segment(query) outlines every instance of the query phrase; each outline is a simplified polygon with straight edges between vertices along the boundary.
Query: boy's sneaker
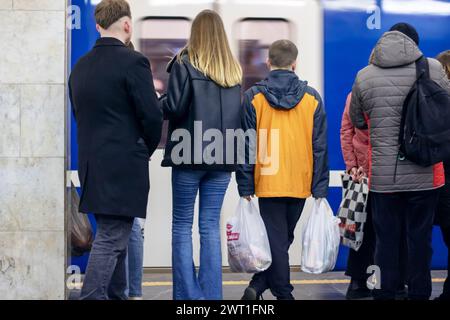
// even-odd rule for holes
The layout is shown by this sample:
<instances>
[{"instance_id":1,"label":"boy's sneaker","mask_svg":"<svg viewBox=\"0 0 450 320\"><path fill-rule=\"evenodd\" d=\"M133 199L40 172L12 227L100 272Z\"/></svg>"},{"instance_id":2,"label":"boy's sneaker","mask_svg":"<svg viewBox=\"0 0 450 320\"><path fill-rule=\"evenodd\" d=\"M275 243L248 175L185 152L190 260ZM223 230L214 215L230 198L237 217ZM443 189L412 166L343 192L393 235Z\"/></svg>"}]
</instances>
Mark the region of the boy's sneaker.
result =
<instances>
[{"instance_id":1,"label":"boy's sneaker","mask_svg":"<svg viewBox=\"0 0 450 320\"><path fill-rule=\"evenodd\" d=\"M242 300L260 300L260 297L255 289L249 286L245 289L244 294L241 299Z\"/></svg>"},{"instance_id":2,"label":"boy's sneaker","mask_svg":"<svg viewBox=\"0 0 450 320\"><path fill-rule=\"evenodd\" d=\"M277 300L285 300L290 301L295 300L294 296L291 294L287 295L289 296L281 297L277 297Z\"/></svg>"},{"instance_id":3,"label":"boy's sneaker","mask_svg":"<svg viewBox=\"0 0 450 320\"><path fill-rule=\"evenodd\" d=\"M405 285L401 285L396 292L395 299L398 300L407 300L408 298L408 290L406 286Z\"/></svg>"},{"instance_id":4,"label":"boy's sneaker","mask_svg":"<svg viewBox=\"0 0 450 320\"><path fill-rule=\"evenodd\" d=\"M367 288L366 281L362 281L354 280L352 279L348 288L346 295L346 299L349 300L354 300L365 299L373 297L372 292L372 291Z\"/></svg>"},{"instance_id":5,"label":"boy's sneaker","mask_svg":"<svg viewBox=\"0 0 450 320\"><path fill-rule=\"evenodd\" d=\"M450 294L444 293L442 294L434 299L434 300L439 301L450 301Z\"/></svg>"}]
</instances>

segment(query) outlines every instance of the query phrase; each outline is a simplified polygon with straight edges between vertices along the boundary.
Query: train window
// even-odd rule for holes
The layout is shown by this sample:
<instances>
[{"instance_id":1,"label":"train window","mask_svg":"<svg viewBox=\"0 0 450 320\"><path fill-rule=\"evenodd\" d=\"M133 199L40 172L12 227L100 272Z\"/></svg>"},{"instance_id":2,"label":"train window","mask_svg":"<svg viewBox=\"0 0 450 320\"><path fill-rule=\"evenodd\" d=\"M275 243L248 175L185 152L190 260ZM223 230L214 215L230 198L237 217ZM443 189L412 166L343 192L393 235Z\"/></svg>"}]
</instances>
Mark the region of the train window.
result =
<instances>
[{"instance_id":1,"label":"train window","mask_svg":"<svg viewBox=\"0 0 450 320\"><path fill-rule=\"evenodd\" d=\"M169 75L166 70L168 64L174 55L178 53L180 49L184 47L189 36L190 27L191 23L189 19L185 18L147 18L140 22L140 40L139 38L140 51L150 60L154 81L155 89L163 95L167 90ZM159 148L164 148L167 139L168 127L166 120L163 127L163 133Z\"/></svg>"},{"instance_id":2,"label":"train window","mask_svg":"<svg viewBox=\"0 0 450 320\"><path fill-rule=\"evenodd\" d=\"M243 69L244 74L243 85L243 89L246 90L259 81L265 78L269 70L266 65L266 61L268 54L268 49L273 42L280 39L292 39L290 23L283 19L259 19L248 18L239 22L236 29L238 42L239 54L239 59Z\"/></svg>"}]
</instances>

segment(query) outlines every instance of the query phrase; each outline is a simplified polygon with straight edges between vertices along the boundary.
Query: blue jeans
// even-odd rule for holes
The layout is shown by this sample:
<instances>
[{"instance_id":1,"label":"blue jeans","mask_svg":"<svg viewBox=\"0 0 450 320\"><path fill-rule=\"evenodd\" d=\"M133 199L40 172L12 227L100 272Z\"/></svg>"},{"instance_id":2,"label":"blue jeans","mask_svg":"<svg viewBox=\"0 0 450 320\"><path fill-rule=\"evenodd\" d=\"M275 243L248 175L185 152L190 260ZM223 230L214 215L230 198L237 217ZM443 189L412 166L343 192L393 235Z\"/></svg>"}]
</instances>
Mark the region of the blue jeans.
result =
<instances>
[{"instance_id":1,"label":"blue jeans","mask_svg":"<svg viewBox=\"0 0 450 320\"><path fill-rule=\"evenodd\" d=\"M220 215L224 197L230 181L231 173L227 172L213 172L177 169L173 168L172 175L173 210L172 239L172 257L173 279L174 286L173 291L173 300L222 300L222 265L220 231ZM193 258L192 230L194 215L194 207L197 194L199 192L199 220L200 242L200 267L198 276L194 265Z\"/></svg>"},{"instance_id":2,"label":"blue jeans","mask_svg":"<svg viewBox=\"0 0 450 320\"><path fill-rule=\"evenodd\" d=\"M128 245L128 257L127 261L128 283L128 297L133 298L142 297L143 260L144 248L143 226L140 219L136 218L133 225Z\"/></svg>"}]
</instances>

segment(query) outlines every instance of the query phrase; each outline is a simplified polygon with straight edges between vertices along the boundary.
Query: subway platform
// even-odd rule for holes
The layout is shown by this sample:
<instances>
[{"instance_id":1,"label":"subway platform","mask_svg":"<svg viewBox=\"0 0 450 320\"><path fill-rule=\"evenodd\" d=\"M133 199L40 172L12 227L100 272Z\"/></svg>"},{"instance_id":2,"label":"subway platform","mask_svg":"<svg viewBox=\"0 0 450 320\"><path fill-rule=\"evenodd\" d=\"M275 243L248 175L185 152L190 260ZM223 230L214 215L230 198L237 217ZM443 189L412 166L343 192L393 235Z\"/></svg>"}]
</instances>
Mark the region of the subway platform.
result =
<instances>
[{"instance_id":1,"label":"subway platform","mask_svg":"<svg viewBox=\"0 0 450 320\"><path fill-rule=\"evenodd\" d=\"M300 272L291 272L291 282L295 288L293 294L296 300L345 300L345 295L349 282L349 278L345 276L343 272L334 272L318 275L313 275ZM172 300L172 277L170 273L157 273L147 270L144 275L143 282L143 300ZM252 275L242 274L224 273L223 278L223 291L225 300L239 300ZM433 299L441 294L447 271L432 271L433 284L432 299ZM80 290L71 290L69 300L76 300L79 298ZM263 296L265 300L273 300L274 298L268 290Z\"/></svg>"}]
</instances>

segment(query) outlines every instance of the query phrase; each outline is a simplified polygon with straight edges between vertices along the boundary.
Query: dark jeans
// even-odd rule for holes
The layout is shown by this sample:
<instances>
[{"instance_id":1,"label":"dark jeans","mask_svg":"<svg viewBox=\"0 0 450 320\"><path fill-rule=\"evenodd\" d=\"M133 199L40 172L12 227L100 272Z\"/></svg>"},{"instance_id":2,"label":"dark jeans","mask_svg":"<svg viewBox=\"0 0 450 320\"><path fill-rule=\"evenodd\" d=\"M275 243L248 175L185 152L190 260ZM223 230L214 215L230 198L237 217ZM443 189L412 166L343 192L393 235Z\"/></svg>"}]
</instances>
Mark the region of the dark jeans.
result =
<instances>
[{"instance_id":1,"label":"dark jeans","mask_svg":"<svg viewBox=\"0 0 450 320\"><path fill-rule=\"evenodd\" d=\"M430 299L432 288L431 276L432 240L432 231L434 215L439 194L438 190L425 191L394 193L387 194L381 193L372 193L372 209L374 226L376 237L375 264L379 266L381 273L381 289L374 292L375 299L394 299L396 291L401 282L402 272L399 263L402 244L406 240L408 261L407 266L408 272L407 277L409 299ZM406 225L406 231L403 236L402 230Z\"/></svg>"},{"instance_id":2,"label":"dark jeans","mask_svg":"<svg viewBox=\"0 0 450 320\"><path fill-rule=\"evenodd\" d=\"M443 297L447 298L448 300L450 297L450 253L449 251L448 258L448 263L447 268L448 272L447 277L444 284L443 293ZM446 227L441 227L441 229L444 241L448 249L450 248L450 226Z\"/></svg>"},{"instance_id":3,"label":"dark jeans","mask_svg":"<svg viewBox=\"0 0 450 320\"><path fill-rule=\"evenodd\" d=\"M369 193L369 196L367 206L367 220L363 228L364 235L362 244L359 250L357 251L350 249L346 271L346 275L351 277L353 280L365 282L370 275L366 273L368 267L375 264L374 259L376 241L375 232L373 224L372 201L372 193ZM400 281L398 289L404 289L404 285L406 284L407 264L406 226L404 223L401 233L404 240L401 244L399 257L400 277Z\"/></svg>"},{"instance_id":4,"label":"dark jeans","mask_svg":"<svg viewBox=\"0 0 450 320\"><path fill-rule=\"evenodd\" d=\"M263 272L254 275L250 285L256 290L258 294L262 294L265 290L270 289L273 295L281 300L285 299L293 299L292 292L294 288L290 283L289 249L294 239L294 231L303 209L305 203L305 199L288 198L259 198L259 206L261 215L267 230L272 256L272 263L269 269Z\"/></svg>"},{"instance_id":5,"label":"dark jeans","mask_svg":"<svg viewBox=\"0 0 450 320\"><path fill-rule=\"evenodd\" d=\"M126 300L127 296L125 292L127 288L127 273L126 266L127 248L134 220L133 218L103 215L96 215L97 229L96 237L91 251L81 294L80 299L85 300L106 300L110 299L119 300Z\"/></svg>"},{"instance_id":6,"label":"dark jeans","mask_svg":"<svg viewBox=\"0 0 450 320\"><path fill-rule=\"evenodd\" d=\"M450 248L450 163L444 163L444 168L446 176L446 185L440 189L440 193L437 211L436 216L435 223L439 225L442 233L443 239L448 249ZM450 299L450 279L448 274L447 278L444 284L444 288L442 297L446 299ZM449 253L447 269L449 270L450 264L450 251Z\"/></svg>"},{"instance_id":7,"label":"dark jeans","mask_svg":"<svg viewBox=\"0 0 450 320\"><path fill-rule=\"evenodd\" d=\"M353 280L360 281L366 281L369 275L366 272L368 267L374 264L375 240L375 234L373 226L371 204L371 194L370 192L367 207L367 219L364 225L363 230L364 235L362 244L358 251L351 249L349 253L346 272L345 275L350 276Z\"/></svg>"},{"instance_id":8,"label":"dark jeans","mask_svg":"<svg viewBox=\"0 0 450 320\"><path fill-rule=\"evenodd\" d=\"M439 225L441 228L444 227L450 227L450 177L446 177L446 181L447 181L446 185L442 188L441 187L440 192L438 204L436 212L435 224Z\"/></svg>"}]
</instances>

